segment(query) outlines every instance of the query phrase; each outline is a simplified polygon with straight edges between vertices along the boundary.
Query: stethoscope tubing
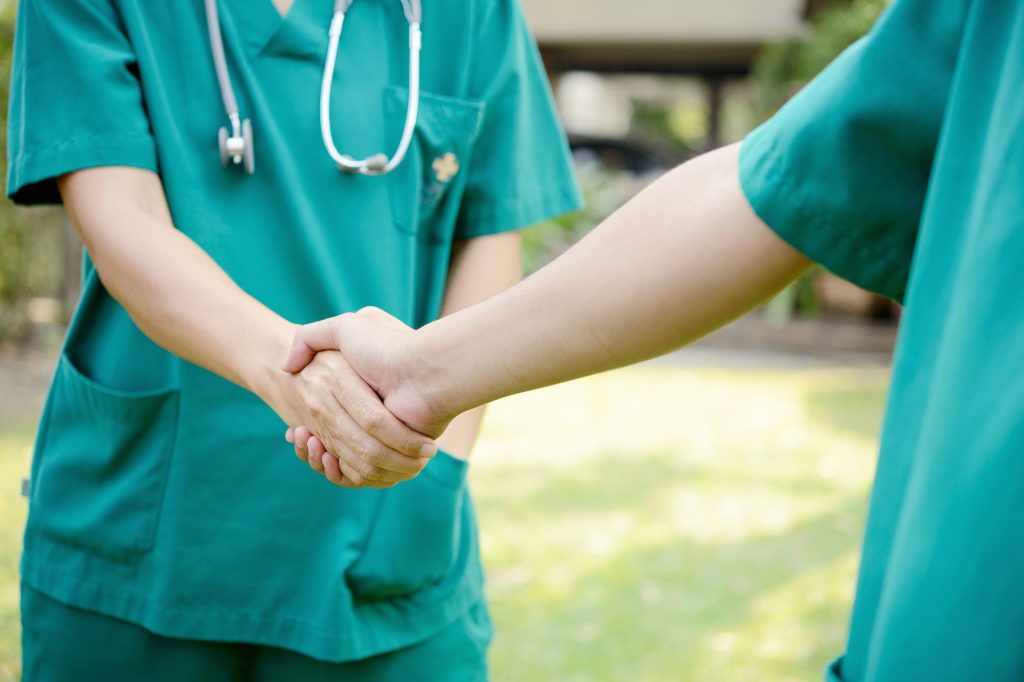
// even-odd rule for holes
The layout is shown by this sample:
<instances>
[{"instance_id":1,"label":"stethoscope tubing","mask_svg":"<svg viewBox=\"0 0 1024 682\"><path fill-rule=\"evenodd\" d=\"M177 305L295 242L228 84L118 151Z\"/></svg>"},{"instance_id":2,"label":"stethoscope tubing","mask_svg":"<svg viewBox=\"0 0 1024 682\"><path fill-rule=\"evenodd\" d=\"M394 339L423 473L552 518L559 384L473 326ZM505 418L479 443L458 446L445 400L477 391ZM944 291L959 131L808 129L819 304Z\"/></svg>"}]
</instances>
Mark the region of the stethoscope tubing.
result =
<instances>
[{"instance_id":1,"label":"stethoscope tubing","mask_svg":"<svg viewBox=\"0 0 1024 682\"><path fill-rule=\"evenodd\" d=\"M333 16L329 32L329 41L320 91L320 122L322 138L325 148L340 170L365 175L381 175L389 173L402 163L410 147L418 116L420 81L420 57L422 46L422 36L419 22L412 22L409 26L409 101L402 136L394 154L389 158L379 154L359 161L339 152L334 141L331 126L331 98L338 51L346 13L339 9Z\"/></svg>"},{"instance_id":2,"label":"stethoscope tubing","mask_svg":"<svg viewBox=\"0 0 1024 682\"><path fill-rule=\"evenodd\" d=\"M390 173L405 159L413 138L419 111L422 39L421 24L422 13L420 0L401 0L409 28L409 99L402 136L394 153L390 158L381 153L359 160L339 152L334 141L331 126L331 104L334 74L342 31L346 14L354 0L335 0L334 11L329 29L328 47L321 84L319 113L322 138L326 151L341 171L374 176ZM242 120L229 72L219 18L218 0L205 0L209 39L217 80L226 114L231 124L231 134L222 128L219 134L219 143L224 164L244 165L248 174L254 172L253 141L249 119Z\"/></svg>"}]
</instances>

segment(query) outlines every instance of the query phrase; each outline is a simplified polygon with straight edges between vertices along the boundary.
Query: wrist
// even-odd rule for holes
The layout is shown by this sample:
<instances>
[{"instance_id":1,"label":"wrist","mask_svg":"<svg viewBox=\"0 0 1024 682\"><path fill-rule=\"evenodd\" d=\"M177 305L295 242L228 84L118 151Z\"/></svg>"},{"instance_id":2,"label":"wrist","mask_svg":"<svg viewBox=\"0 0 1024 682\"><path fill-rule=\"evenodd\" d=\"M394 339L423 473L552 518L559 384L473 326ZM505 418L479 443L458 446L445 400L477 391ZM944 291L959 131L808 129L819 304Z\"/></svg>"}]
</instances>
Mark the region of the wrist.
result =
<instances>
[{"instance_id":1,"label":"wrist","mask_svg":"<svg viewBox=\"0 0 1024 682\"><path fill-rule=\"evenodd\" d=\"M453 344L449 336L437 332L436 322L414 332L410 346L413 370L407 380L422 397L437 419L446 422L478 405L472 402L472 386L462 385L460 390L456 390L460 384L466 384L458 378L459 360L453 356Z\"/></svg>"},{"instance_id":2,"label":"wrist","mask_svg":"<svg viewBox=\"0 0 1024 682\"><path fill-rule=\"evenodd\" d=\"M267 321L260 330L252 335L252 343L248 352L238 354L239 367L238 372L243 387L262 398L266 398L285 374L281 367L299 326L275 316L275 319Z\"/></svg>"}]
</instances>

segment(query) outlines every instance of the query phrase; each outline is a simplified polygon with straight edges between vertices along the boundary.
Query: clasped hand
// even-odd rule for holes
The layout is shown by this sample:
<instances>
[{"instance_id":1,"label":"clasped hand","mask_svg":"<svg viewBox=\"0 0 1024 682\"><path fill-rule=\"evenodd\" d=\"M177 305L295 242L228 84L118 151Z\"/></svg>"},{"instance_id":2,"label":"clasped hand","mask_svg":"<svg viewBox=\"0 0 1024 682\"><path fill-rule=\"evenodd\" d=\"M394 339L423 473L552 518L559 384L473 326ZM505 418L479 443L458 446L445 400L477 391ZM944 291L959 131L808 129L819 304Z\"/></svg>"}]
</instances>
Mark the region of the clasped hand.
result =
<instances>
[{"instance_id":1,"label":"clasped hand","mask_svg":"<svg viewBox=\"0 0 1024 682\"><path fill-rule=\"evenodd\" d=\"M298 328L283 369L286 375L275 382L276 388L267 401L290 424L297 425L288 429L285 438L294 445L295 455L336 485L352 488L386 488L419 475L438 450L433 440L443 432L451 418L432 408L413 380L417 363L411 351L412 329L379 309L367 308L355 313L349 313Z\"/></svg>"}]
</instances>

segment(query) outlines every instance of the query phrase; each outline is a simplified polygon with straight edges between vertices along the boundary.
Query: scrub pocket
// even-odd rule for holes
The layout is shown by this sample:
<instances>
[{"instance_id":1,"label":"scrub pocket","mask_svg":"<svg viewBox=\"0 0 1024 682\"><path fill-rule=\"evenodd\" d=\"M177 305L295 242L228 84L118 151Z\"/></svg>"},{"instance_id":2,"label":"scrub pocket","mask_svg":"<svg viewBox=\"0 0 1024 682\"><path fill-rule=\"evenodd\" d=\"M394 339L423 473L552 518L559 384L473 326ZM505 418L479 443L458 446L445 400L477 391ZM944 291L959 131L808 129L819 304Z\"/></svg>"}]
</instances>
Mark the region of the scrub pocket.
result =
<instances>
[{"instance_id":1,"label":"scrub pocket","mask_svg":"<svg viewBox=\"0 0 1024 682\"><path fill-rule=\"evenodd\" d=\"M393 221L399 230L415 236L424 242L448 244L452 240L467 176L472 151L483 117L484 103L421 92L419 114L412 142L405 160L386 179L390 196ZM384 92L389 134L396 139L400 138L404 124L409 93L406 89L390 85Z\"/></svg>"},{"instance_id":2,"label":"scrub pocket","mask_svg":"<svg viewBox=\"0 0 1024 682\"><path fill-rule=\"evenodd\" d=\"M60 361L50 396L46 422L41 430L31 495L30 525L52 539L88 550L113 560L126 562L139 557L153 548L177 424L179 394L175 388L130 393L101 386L79 371L65 353Z\"/></svg>"},{"instance_id":3,"label":"scrub pocket","mask_svg":"<svg viewBox=\"0 0 1024 682\"><path fill-rule=\"evenodd\" d=\"M457 559L461 542L463 510L467 495L466 476L468 463L440 451L418 477L380 492L382 499L361 556L347 573L348 583L356 599L386 599L413 593L440 582L451 570Z\"/></svg>"}]
</instances>

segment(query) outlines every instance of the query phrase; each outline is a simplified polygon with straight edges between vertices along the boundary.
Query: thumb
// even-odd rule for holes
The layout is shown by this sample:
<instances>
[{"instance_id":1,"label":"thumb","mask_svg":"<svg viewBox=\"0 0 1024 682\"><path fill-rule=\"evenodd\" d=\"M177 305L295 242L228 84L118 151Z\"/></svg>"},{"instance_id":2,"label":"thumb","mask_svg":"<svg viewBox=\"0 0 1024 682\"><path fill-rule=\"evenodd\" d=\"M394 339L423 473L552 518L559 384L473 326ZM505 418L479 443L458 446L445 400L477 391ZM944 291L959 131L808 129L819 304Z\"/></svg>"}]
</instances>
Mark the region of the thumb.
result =
<instances>
[{"instance_id":1,"label":"thumb","mask_svg":"<svg viewBox=\"0 0 1024 682\"><path fill-rule=\"evenodd\" d=\"M336 325L338 318L330 318L301 326L296 333L293 342L282 367L284 371L292 374L300 372L312 361L318 351L325 350L340 350L340 345L336 337Z\"/></svg>"},{"instance_id":2,"label":"thumb","mask_svg":"<svg viewBox=\"0 0 1024 682\"><path fill-rule=\"evenodd\" d=\"M411 328L400 320L389 313L379 308L370 306L360 309L357 314L382 326L396 330L403 331L407 331Z\"/></svg>"}]
</instances>

